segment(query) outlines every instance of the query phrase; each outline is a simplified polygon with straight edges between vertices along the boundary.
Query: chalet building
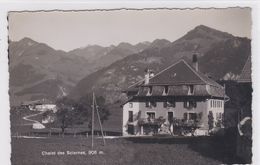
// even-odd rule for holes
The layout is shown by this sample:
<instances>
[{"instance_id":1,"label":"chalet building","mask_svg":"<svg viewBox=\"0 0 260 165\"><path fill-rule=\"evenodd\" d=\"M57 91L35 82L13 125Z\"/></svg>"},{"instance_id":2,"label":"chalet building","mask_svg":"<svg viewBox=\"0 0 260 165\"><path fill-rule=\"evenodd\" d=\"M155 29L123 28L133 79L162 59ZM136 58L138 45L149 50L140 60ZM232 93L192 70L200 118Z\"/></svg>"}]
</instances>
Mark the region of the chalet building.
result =
<instances>
[{"instance_id":1,"label":"chalet building","mask_svg":"<svg viewBox=\"0 0 260 165\"><path fill-rule=\"evenodd\" d=\"M144 80L127 88L124 92L128 95L128 101L122 105L123 107L123 119L122 132L123 136L130 135L141 135L158 133L162 128L163 124L167 126L169 131L172 132L173 128L171 124L173 120L180 120L187 123L196 122L199 126L197 130L200 134L205 135L207 134L211 126L209 126L209 114L211 115L214 128L217 124L217 122L221 120L224 112L224 102L226 97L224 87L219 84L198 71L198 65L197 56L193 55L193 62L192 66L182 59L163 70L157 74L154 74L149 68L146 72Z\"/></svg>"}]
</instances>

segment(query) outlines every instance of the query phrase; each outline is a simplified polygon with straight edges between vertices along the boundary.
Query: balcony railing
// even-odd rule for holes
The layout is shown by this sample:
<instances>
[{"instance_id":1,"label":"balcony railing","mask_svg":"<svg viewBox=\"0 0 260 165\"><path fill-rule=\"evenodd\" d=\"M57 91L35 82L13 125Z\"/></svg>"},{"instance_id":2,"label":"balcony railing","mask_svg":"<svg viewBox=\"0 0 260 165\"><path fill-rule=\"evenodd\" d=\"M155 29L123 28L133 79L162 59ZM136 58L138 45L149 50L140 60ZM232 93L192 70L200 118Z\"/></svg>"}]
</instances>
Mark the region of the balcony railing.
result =
<instances>
[{"instance_id":1,"label":"balcony railing","mask_svg":"<svg viewBox=\"0 0 260 165\"><path fill-rule=\"evenodd\" d=\"M191 127L198 128L202 126L202 125L199 121L195 120L191 120L179 119L173 119L173 121L169 122L175 127Z\"/></svg>"},{"instance_id":2,"label":"balcony railing","mask_svg":"<svg viewBox=\"0 0 260 165\"><path fill-rule=\"evenodd\" d=\"M166 120L161 117L157 118L141 118L138 120L138 124L141 125L159 125L163 124Z\"/></svg>"},{"instance_id":3,"label":"balcony railing","mask_svg":"<svg viewBox=\"0 0 260 165\"><path fill-rule=\"evenodd\" d=\"M171 124L175 127L191 127L198 128L203 126L204 125L199 122L195 120L190 120L178 119L174 119L171 121L169 121L170 126ZM160 118L151 119L147 118L141 118L138 120L138 124L141 125L160 125L164 123L165 123L166 119Z\"/></svg>"}]
</instances>

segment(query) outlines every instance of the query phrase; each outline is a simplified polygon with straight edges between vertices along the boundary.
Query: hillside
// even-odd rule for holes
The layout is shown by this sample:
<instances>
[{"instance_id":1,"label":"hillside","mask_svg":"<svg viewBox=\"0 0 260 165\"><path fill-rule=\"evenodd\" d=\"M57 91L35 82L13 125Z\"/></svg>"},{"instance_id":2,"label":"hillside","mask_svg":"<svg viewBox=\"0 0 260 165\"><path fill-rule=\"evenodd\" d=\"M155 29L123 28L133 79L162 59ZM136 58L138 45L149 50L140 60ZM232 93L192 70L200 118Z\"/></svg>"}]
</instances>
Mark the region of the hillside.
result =
<instances>
[{"instance_id":1,"label":"hillside","mask_svg":"<svg viewBox=\"0 0 260 165\"><path fill-rule=\"evenodd\" d=\"M65 52L60 50L55 50L46 44L37 42L29 38L23 38L22 40L14 42L10 41L9 46L9 54L10 92L10 97L11 105L16 105L24 101L46 98L54 102L57 98L68 94L73 86L77 84L79 80L92 73L108 65L129 55L139 52L149 46L150 42L139 43L135 45L132 45L128 43L121 43L116 46L104 47L97 45L90 45L83 48L79 48L69 52ZM47 90L50 85L51 83L51 90Z\"/></svg>"},{"instance_id":2,"label":"hillside","mask_svg":"<svg viewBox=\"0 0 260 165\"><path fill-rule=\"evenodd\" d=\"M250 39L235 37L230 34L223 32L201 25L195 28L176 41L172 42L165 40L156 40L149 45L151 46L140 52L126 57L82 79L73 90L70 95L72 98L78 98L92 91L104 96L109 103L112 103L116 101L125 99L125 97L120 91L135 83L143 79L145 68L149 67L156 73L170 65L177 60L181 58L185 58L189 61L194 53L195 52L199 54L199 69L206 74L210 75L215 79L222 79L227 73L240 74L242 68L246 61L247 57L251 54L250 45Z\"/></svg>"},{"instance_id":3,"label":"hillside","mask_svg":"<svg viewBox=\"0 0 260 165\"><path fill-rule=\"evenodd\" d=\"M43 43L39 43L28 38L25 38L21 40L16 42L10 42L9 47L9 56L10 90L10 97L11 105L15 104L19 104L21 101L25 101L33 99L52 98L59 95L62 93L65 95L68 94L67 89L71 88L79 79L86 75L87 70L82 66L85 66L87 61L79 57L73 58L66 56L66 52L54 49ZM43 87L47 85L44 83L51 82L57 85L53 91L36 92L35 92L34 88L42 86ZM21 95L26 88L26 95ZM57 84L55 83L58 78L61 81ZM59 89L66 89L65 92ZM52 93L57 90L56 94Z\"/></svg>"},{"instance_id":4,"label":"hillside","mask_svg":"<svg viewBox=\"0 0 260 165\"><path fill-rule=\"evenodd\" d=\"M104 47L97 45L90 45L67 52L56 50L46 44L37 42L29 38L25 38L16 42L10 42L9 48L10 96L11 105L18 104L24 101L46 98L54 101L58 97L66 95L69 93L72 98L78 98L94 90L100 95L104 95L109 104L126 98L120 91L141 80L144 76L144 71L147 67L153 69L156 73L170 65L178 59L183 58L189 61L194 53L198 53L199 57L199 68L201 72L205 73L215 79L227 79L235 77L240 74L242 68L247 58L251 53L250 39L235 37L230 34L223 32L201 25L188 32L184 36L173 42L163 39L157 39L152 42L141 42L135 45L123 42L115 46ZM48 87L49 90L43 90Z\"/></svg>"}]
</instances>

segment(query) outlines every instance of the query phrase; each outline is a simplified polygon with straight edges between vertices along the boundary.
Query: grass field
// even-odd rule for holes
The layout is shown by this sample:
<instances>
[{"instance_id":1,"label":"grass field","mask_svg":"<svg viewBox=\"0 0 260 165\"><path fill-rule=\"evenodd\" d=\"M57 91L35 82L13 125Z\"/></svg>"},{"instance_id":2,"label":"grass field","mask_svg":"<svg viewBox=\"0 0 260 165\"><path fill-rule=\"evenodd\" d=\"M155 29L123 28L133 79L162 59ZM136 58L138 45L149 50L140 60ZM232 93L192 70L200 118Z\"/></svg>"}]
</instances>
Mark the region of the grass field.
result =
<instances>
[{"instance_id":1,"label":"grass field","mask_svg":"<svg viewBox=\"0 0 260 165\"><path fill-rule=\"evenodd\" d=\"M179 165L197 165L243 163L235 157L235 136L219 137L140 137L124 138L120 137L113 139L106 139L107 146L102 146L102 140L96 137L94 150L103 152L103 154L89 155L87 151L91 151L91 138L86 136L85 132L88 130L87 126L74 127L66 129L64 137L56 133L61 132L60 128L53 128L51 136L48 136L49 128L41 130L33 130L29 122L22 119L23 116L36 113L37 112L23 111L18 111L20 112L11 113L11 126L12 136L22 135L29 136L45 136L45 138L22 138L12 137L12 165L166 165L170 164ZM113 107L110 107L111 113L108 120L104 122L104 130L107 131L121 132L121 120L122 112L118 109L118 105ZM70 155L66 154L67 151L80 152L85 152L85 155ZM42 155L42 152L54 152L56 155ZM64 155L57 155L58 151L64 152ZM75 132L78 133L75 138Z\"/></svg>"},{"instance_id":2,"label":"grass field","mask_svg":"<svg viewBox=\"0 0 260 165\"><path fill-rule=\"evenodd\" d=\"M91 149L91 138L53 137L52 138L40 139L34 139L12 138L12 156L11 160L13 165L81 165L85 164L102 165L152 165L183 164L185 165L194 164L202 165L228 163L242 163L233 156L232 147L230 143L226 143L224 139L220 137L149 137L106 139L106 146L102 146L102 140L95 138L95 146L94 150L103 152L103 154L92 155L88 155L88 153ZM68 151L75 151L73 152L85 151L87 155L62 155L42 156L43 151L49 152Z\"/></svg>"},{"instance_id":3,"label":"grass field","mask_svg":"<svg viewBox=\"0 0 260 165\"><path fill-rule=\"evenodd\" d=\"M28 134L32 132L49 132L49 128L37 131L38 130L33 130L31 126L33 122L30 122L23 119L24 116L35 114L40 112L26 110L14 110L10 112L11 116L10 115L11 127L11 131L13 135L20 134ZM116 132L117 134L121 134L122 130L122 109L121 109L119 104L116 104L108 106L110 114L107 121L106 119L103 124L103 130L107 132ZM65 132L76 132L81 133L79 132L89 131L88 124L89 123L85 123L81 125L75 125L72 127L66 129ZM41 122L42 116L43 115L40 115L29 118ZM95 122L95 130L100 130L99 124L96 117ZM54 128L56 130L60 128Z\"/></svg>"}]
</instances>

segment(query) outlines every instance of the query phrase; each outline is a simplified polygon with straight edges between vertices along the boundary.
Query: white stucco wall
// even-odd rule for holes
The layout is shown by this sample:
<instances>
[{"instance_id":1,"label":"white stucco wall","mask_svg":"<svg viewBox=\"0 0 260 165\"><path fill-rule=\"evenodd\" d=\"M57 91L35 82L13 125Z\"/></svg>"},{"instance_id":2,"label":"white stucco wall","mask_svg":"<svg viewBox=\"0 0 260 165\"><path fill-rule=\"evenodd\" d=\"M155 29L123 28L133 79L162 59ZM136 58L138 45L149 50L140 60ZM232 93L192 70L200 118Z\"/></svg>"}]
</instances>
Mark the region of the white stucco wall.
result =
<instances>
[{"instance_id":1,"label":"white stucco wall","mask_svg":"<svg viewBox=\"0 0 260 165\"><path fill-rule=\"evenodd\" d=\"M141 102L140 104L141 118L147 118L146 112L155 112L155 118L157 118L161 116L167 120L168 118L168 112L173 112L173 116L178 119L183 119L184 115L184 113L192 113L190 112L198 113L202 112L202 119L201 119L203 123L207 122L207 104L208 104L206 100L204 101L197 102L197 106L196 108L192 108L190 109L184 108L184 103L182 102L176 102L175 105L177 106L173 107L163 107L163 102L157 102L157 106L155 107L147 107L145 106L145 102ZM205 127L207 127L206 124Z\"/></svg>"},{"instance_id":2,"label":"white stucco wall","mask_svg":"<svg viewBox=\"0 0 260 165\"><path fill-rule=\"evenodd\" d=\"M139 110L139 102L129 102L127 103L123 106L123 120L122 131L123 135L128 135L127 130L127 125L130 124L135 125L136 128L137 124L137 120L138 120L137 118ZM134 116L133 118L134 122L130 123L128 123L129 115L129 111L133 111L133 116ZM130 105L132 103L133 106L131 108Z\"/></svg>"},{"instance_id":3,"label":"white stucco wall","mask_svg":"<svg viewBox=\"0 0 260 165\"><path fill-rule=\"evenodd\" d=\"M222 113L223 115L224 111L224 100L213 99L209 99L208 102L208 112L211 111L212 111L214 119L214 120L216 123L217 113ZM215 107L214 105L213 101L214 102L215 100Z\"/></svg>"},{"instance_id":4,"label":"white stucco wall","mask_svg":"<svg viewBox=\"0 0 260 165\"><path fill-rule=\"evenodd\" d=\"M158 102L156 103L156 107L146 107L146 103L144 102L132 102L126 103L123 107L123 126L122 131L123 129L123 135L127 135L127 124L131 124L135 125L135 128L138 134L139 129L137 126L137 121L138 121L137 117L139 112L140 118L147 118L147 112L155 112L155 118L159 118L161 116L167 120L168 118L168 112L173 112L173 117L177 118L178 119L183 119L184 115L184 113L190 113L195 112L193 113L198 113L202 112L201 124L202 123L203 124L201 129L208 129L208 115L210 110L211 112L212 110L214 119L216 122L216 114L220 112L224 114L224 101L222 100L211 99L207 99L203 101L198 101L197 104L196 108L187 109L189 108L184 108L184 103L182 102L177 102L175 103L175 107L166 107L166 109L163 105L163 102ZM133 117L134 121L133 123L128 123L128 117L129 111L133 111L134 119ZM211 107L211 101L215 101L221 102L222 107ZM130 108L130 107L130 103L132 103L134 107Z\"/></svg>"}]
</instances>

